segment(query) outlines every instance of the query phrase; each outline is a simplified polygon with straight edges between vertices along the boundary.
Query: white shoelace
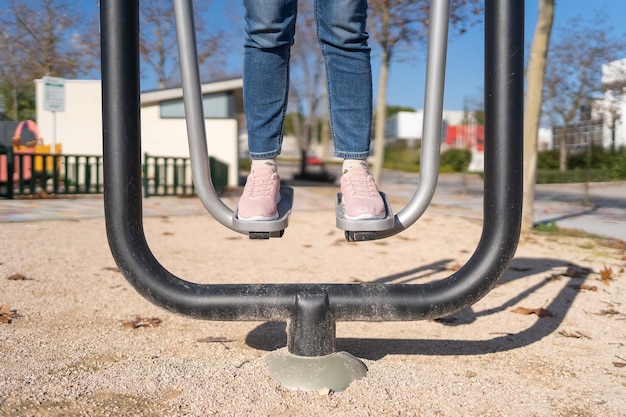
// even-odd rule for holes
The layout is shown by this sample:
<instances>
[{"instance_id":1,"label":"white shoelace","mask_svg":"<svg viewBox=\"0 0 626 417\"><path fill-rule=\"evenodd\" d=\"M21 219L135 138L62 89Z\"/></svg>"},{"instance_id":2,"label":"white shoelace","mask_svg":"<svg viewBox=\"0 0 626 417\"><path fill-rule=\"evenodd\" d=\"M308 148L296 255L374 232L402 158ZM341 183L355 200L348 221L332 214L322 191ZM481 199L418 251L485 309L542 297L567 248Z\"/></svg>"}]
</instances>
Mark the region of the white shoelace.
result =
<instances>
[{"instance_id":1,"label":"white shoelace","mask_svg":"<svg viewBox=\"0 0 626 417\"><path fill-rule=\"evenodd\" d=\"M260 197L270 197L273 190L273 184L272 177L267 178L263 176L264 177L258 177L255 175L252 176L253 180L249 188L249 194L251 198Z\"/></svg>"},{"instance_id":2,"label":"white shoelace","mask_svg":"<svg viewBox=\"0 0 626 417\"><path fill-rule=\"evenodd\" d=\"M348 188L353 196L364 197L371 197L375 196L376 192L372 176L368 174L364 175L349 175L346 177Z\"/></svg>"}]
</instances>

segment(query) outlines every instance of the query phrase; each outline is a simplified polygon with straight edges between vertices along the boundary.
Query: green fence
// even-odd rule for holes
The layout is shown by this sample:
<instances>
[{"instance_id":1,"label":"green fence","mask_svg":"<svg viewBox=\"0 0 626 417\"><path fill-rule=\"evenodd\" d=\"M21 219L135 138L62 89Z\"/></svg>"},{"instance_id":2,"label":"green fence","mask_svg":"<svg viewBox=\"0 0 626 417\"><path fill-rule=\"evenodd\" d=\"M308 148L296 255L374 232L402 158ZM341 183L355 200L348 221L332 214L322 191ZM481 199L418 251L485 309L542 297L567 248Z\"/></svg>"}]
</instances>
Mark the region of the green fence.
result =
<instances>
[{"instance_id":1,"label":"green fence","mask_svg":"<svg viewBox=\"0 0 626 417\"><path fill-rule=\"evenodd\" d=\"M13 198L21 196L35 196L45 194L98 194L103 192L103 171L102 156L87 155L43 154L9 149L0 149L0 198ZM193 185L189 158L154 156L145 153L142 167L144 196L160 196L191 195L195 194ZM228 165L210 157L210 168L215 189L220 194L228 184Z\"/></svg>"},{"instance_id":2,"label":"green fence","mask_svg":"<svg viewBox=\"0 0 626 417\"><path fill-rule=\"evenodd\" d=\"M144 197L155 196L195 195L192 179L191 163L189 158L154 156L145 153L142 173L143 177L143 185ZM228 184L228 165L210 156L209 163L213 184L215 189L218 193L222 193Z\"/></svg>"},{"instance_id":3,"label":"green fence","mask_svg":"<svg viewBox=\"0 0 626 417\"><path fill-rule=\"evenodd\" d=\"M45 154L26 151L14 151L10 149L0 150L0 197L13 198L17 196L51 194L97 194L103 192L102 179L102 156L84 155Z\"/></svg>"}]
</instances>

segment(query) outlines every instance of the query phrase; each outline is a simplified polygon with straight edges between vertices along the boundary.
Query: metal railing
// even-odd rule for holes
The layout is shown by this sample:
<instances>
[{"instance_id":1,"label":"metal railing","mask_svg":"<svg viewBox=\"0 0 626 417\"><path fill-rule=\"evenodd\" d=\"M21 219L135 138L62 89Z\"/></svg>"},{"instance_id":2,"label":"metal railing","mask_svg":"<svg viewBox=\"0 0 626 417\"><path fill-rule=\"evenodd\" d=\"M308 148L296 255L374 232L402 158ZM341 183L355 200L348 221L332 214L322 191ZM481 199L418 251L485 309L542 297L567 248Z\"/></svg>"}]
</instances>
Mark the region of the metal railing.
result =
<instances>
[{"instance_id":1,"label":"metal railing","mask_svg":"<svg viewBox=\"0 0 626 417\"><path fill-rule=\"evenodd\" d=\"M11 148L0 149L0 198L12 199L19 196L35 196L45 194L72 195L85 194L103 194L103 157L96 155L80 155L37 153L28 151L15 151ZM155 156L145 153L142 166L144 197L160 196L195 195L191 174L190 158ZM216 191L223 192L228 183L228 165L211 157L210 162L211 174L215 182Z\"/></svg>"},{"instance_id":2,"label":"metal railing","mask_svg":"<svg viewBox=\"0 0 626 417\"><path fill-rule=\"evenodd\" d=\"M144 153L144 158L142 166L143 185L144 197L155 196L195 195L195 191L192 179L191 163L190 158L155 156ZM223 192L228 183L228 165L210 156L209 163L212 178L217 179L214 184L216 191L219 193Z\"/></svg>"},{"instance_id":3,"label":"metal railing","mask_svg":"<svg viewBox=\"0 0 626 417\"><path fill-rule=\"evenodd\" d=\"M75 155L40 153L25 151L16 151L12 149L0 150L0 197L11 198L18 196L44 194L98 194L103 192L103 171L102 156L88 155Z\"/></svg>"}]
</instances>

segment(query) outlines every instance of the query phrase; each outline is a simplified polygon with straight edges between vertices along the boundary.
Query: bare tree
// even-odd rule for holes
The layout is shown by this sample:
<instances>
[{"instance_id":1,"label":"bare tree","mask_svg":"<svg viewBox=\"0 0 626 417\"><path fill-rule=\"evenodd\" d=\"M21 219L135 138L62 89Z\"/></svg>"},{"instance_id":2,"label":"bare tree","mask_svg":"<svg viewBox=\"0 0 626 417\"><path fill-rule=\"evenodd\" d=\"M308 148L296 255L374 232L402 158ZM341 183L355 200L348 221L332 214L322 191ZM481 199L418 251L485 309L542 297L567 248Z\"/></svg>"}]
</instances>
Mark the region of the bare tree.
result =
<instances>
[{"instance_id":1,"label":"bare tree","mask_svg":"<svg viewBox=\"0 0 626 417\"><path fill-rule=\"evenodd\" d=\"M602 65L620 58L626 49L626 45L622 37L610 37L611 30L602 14L598 14L594 19L586 21L579 17L570 20L564 27L558 42L552 46L546 71L544 98L544 109L554 122L561 125L561 132L567 132L568 126L576 120L582 105L591 100L602 92ZM558 137L560 152L560 170L565 172L567 154L566 137L564 133Z\"/></svg>"},{"instance_id":2,"label":"bare tree","mask_svg":"<svg viewBox=\"0 0 626 417\"><path fill-rule=\"evenodd\" d=\"M373 175L376 181L380 181L384 156L384 128L386 117L386 100L389 71L392 61L403 55L411 44L423 43L427 35L429 22L430 2L426 0L369 0L369 24L368 29L379 50L380 56L380 69L375 115L375 132L374 136L375 146L375 160ZM452 3L451 16L451 22L462 34L468 26L477 21L472 17L478 15L482 10L482 4L480 0L459 0Z\"/></svg>"},{"instance_id":3,"label":"bare tree","mask_svg":"<svg viewBox=\"0 0 626 417\"><path fill-rule=\"evenodd\" d=\"M537 145L542 103L542 95L548 51L554 18L555 0L539 0L538 17L532 42L528 67L526 74L527 82L527 87L524 116L524 167L522 232L531 231L534 225L534 200L537 164Z\"/></svg>"},{"instance_id":4,"label":"bare tree","mask_svg":"<svg viewBox=\"0 0 626 417\"><path fill-rule=\"evenodd\" d=\"M34 115L34 105L19 106L20 97L32 83L32 79L30 79L21 71L20 58L16 59L23 52L17 44L11 41L11 36L3 26L0 31L1 44L4 46L0 50L0 89L6 114L13 119L26 118Z\"/></svg>"},{"instance_id":5,"label":"bare tree","mask_svg":"<svg viewBox=\"0 0 626 417\"><path fill-rule=\"evenodd\" d=\"M141 24L140 51L142 62L147 65L142 70L142 77L146 77L151 73L155 75L160 89L180 83L180 78L176 31L173 6L171 0L146 0L141 2L140 13ZM224 37L223 31L209 32L203 17L208 4L205 0L201 2L194 2L194 14L199 64L205 78L212 75L212 67L205 64L215 57L219 59L220 45Z\"/></svg>"},{"instance_id":6,"label":"bare tree","mask_svg":"<svg viewBox=\"0 0 626 417\"><path fill-rule=\"evenodd\" d=\"M22 118L34 115L34 89L33 80L45 76L55 76L74 78L88 74L98 63L97 59L99 48L94 48L92 39L98 39L98 26L92 24L95 20L94 16L85 16L85 11L76 7L74 3L61 0L34 0L26 3L15 0L9 0L0 17L0 36L4 44L0 51L0 82L5 101L13 117ZM20 102L20 97L25 98L25 102Z\"/></svg>"}]
</instances>

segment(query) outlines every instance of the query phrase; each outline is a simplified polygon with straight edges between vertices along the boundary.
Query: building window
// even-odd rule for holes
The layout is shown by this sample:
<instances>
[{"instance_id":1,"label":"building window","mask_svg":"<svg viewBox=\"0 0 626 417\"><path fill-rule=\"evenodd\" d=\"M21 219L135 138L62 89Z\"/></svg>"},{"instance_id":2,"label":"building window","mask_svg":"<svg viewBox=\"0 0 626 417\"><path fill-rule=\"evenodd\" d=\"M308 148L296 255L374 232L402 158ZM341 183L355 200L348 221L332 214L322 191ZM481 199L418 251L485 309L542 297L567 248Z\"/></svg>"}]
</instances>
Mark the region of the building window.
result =
<instances>
[{"instance_id":1,"label":"building window","mask_svg":"<svg viewBox=\"0 0 626 417\"><path fill-rule=\"evenodd\" d=\"M234 117L234 102L232 92L224 92L220 93L208 94L203 96L203 113L205 118L230 118ZM185 116L183 98L175 100L160 102L160 118L184 118Z\"/></svg>"},{"instance_id":2,"label":"building window","mask_svg":"<svg viewBox=\"0 0 626 417\"><path fill-rule=\"evenodd\" d=\"M576 122L570 122L566 129L562 126L557 126L553 127L554 148L559 149L561 145L561 139L565 137L565 145L568 150L586 149L589 145L595 145L602 146L603 142L603 137L602 133L603 125L603 121L601 120L587 120Z\"/></svg>"}]
</instances>

